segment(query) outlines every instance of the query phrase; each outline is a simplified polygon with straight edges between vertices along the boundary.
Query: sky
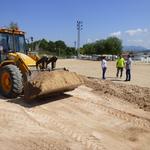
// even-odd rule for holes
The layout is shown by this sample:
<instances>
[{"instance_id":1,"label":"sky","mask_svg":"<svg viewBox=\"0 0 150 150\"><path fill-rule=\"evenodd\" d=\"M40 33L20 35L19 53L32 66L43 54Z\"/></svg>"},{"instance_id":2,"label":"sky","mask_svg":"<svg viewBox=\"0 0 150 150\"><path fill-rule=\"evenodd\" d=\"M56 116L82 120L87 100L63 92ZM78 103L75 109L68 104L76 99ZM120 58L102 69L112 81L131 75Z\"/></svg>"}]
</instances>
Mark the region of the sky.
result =
<instances>
[{"instance_id":1,"label":"sky","mask_svg":"<svg viewBox=\"0 0 150 150\"><path fill-rule=\"evenodd\" d=\"M63 40L66 44L70 46L74 46L74 44L77 39L77 20L82 21L83 23L83 29L81 32L81 45L99 40L104 39L110 36L116 36L121 39L124 45L128 45L143 46L150 49L150 0L0 0L1 7L0 20L0 27L8 26L11 22L15 22L19 24L20 29L26 32L26 38L33 36L35 41L43 38L54 41L59 40Z\"/></svg>"}]
</instances>

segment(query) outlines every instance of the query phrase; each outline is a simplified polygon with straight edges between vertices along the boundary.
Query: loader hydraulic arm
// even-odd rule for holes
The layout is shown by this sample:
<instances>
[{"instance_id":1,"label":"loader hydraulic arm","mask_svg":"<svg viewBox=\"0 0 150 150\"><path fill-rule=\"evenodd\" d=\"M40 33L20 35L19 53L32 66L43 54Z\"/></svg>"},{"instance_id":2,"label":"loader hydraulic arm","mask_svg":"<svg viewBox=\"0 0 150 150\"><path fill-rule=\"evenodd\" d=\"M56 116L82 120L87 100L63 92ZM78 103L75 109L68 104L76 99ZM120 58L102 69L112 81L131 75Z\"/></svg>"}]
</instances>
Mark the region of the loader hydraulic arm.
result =
<instances>
[{"instance_id":1,"label":"loader hydraulic arm","mask_svg":"<svg viewBox=\"0 0 150 150\"><path fill-rule=\"evenodd\" d=\"M40 70L46 70L48 66L48 64L52 63L51 64L51 70L53 70L56 66L57 57L55 56L54 56L50 58L48 56L44 56L36 62L36 67L37 69L40 68Z\"/></svg>"}]
</instances>

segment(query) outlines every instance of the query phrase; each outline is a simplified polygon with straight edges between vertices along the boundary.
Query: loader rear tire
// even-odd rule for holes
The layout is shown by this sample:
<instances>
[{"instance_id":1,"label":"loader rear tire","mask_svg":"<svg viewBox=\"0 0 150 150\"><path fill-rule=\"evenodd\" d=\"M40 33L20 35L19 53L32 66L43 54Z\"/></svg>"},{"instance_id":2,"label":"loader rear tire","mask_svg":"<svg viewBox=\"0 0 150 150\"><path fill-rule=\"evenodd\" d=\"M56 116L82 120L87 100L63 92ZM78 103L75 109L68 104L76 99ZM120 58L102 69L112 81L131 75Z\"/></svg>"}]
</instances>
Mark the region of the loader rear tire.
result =
<instances>
[{"instance_id":1,"label":"loader rear tire","mask_svg":"<svg viewBox=\"0 0 150 150\"><path fill-rule=\"evenodd\" d=\"M4 96L8 98L15 98L17 97L22 93L23 89L23 81L22 74L18 67L14 65L7 65L3 67L0 70L0 93Z\"/></svg>"}]
</instances>

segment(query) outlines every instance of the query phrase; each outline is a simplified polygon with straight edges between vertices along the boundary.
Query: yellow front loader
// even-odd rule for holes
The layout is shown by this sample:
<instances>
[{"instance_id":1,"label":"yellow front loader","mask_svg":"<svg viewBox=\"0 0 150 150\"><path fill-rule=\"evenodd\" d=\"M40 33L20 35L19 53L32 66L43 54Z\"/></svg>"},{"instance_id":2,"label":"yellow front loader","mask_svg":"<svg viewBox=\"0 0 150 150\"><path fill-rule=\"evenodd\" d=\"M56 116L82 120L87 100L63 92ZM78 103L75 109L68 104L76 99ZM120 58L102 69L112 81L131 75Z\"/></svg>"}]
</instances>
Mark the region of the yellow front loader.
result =
<instances>
[{"instance_id":1,"label":"yellow front loader","mask_svg":"<svg viewBox=\"0 0 150 150\"><path fill-rule=\"evenodd\" d=\"M21 95L24 95L26 101L27 100L28 101L32 99L36 99L37 97L41 97L51 95L49 94L59 93L67 91L72 90L81 84L82 84L82 79L75 73L70 72L64 68L65 69L57 69L56 70L55 65L57 59L58 58L54 57L49 58L45 56L41 58L40 58L36 55L27 52L26 50L25 37L25 33L22 31L18 30L4 29L0 29L0 94L8 98L15 98ZM49 63L51 63L51 67L49 69L48 66Z\"/></svg>"}]
</instances>

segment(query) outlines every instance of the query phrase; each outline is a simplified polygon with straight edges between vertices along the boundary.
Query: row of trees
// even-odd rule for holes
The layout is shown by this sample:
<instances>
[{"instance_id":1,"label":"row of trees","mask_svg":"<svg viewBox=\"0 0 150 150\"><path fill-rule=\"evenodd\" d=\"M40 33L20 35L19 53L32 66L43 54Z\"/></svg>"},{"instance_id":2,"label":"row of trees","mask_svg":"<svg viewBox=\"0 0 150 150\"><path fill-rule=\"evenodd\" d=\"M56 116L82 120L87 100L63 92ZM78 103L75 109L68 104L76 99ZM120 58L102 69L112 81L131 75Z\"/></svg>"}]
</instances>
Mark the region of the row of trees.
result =
<instances>
[{"instance_id":1,"label":"row of trees","mask_svg":"<svg viewBox=\"0 0 150 150\"><path fill-rule=\"evenodd\" d=\"M83 54L93 55L91 54L109 54L116 55L121 53L122 51L122 42L119 38L115 37L108 37L110 38L100 40L93 43L91 43L83 45L83 49L82 47L81 52Z\"/></svg>"},{"instance_id":2,"label":"row of trees","mask_svg":"<svg viewBox=\"0 0 150 150\"><path fill-rule=\"evenodd\" d=\"M64 57L69 57L73 55L76 55L76 51L75 48L71 47L68 47L65 43L64 41L60 40L54 42L52 41L48 41L45 39L40 40L36 41L33 42L33 37L31 37L31 43L29 43L29 38L27 41L28 48L32 49L30 50L35 50L37 49L42 53L48 52L50 54L59 56ZM13 30L19 29L18 23L12 22L8 25L8 27L6 28L11 29L15 29Z\"/></svg>"},{"instance_id":3,"label":"row of trees","mask_svg":"<svg viewBox=\"0 0 150 150\"><path fill-rule=\"evenodd\" d=\"M83 54L91 55L94 54L120 54L122 51L122 42L119 38L115 37L108 37L110 38L100 40L93 43L86 44L80 49L80 53ZM64 41L60 40L54 42L52 41L47 41L46 39L42 39L42 40L35 41L29 44L28 42L29 49L30 47L32 51L34 49L39 49L42 53L42 51L46 51L53 55L55 55L64 57L69 57L73 55L77 55L77 52L75 48L73 47L68 47L65 43ZM17 29L19 28L17 23L13 22L11 22L8 27L10 29ZM33 41L33 38L32 39Z\"/></svg>"},{"instance_id":4,"label":"row of trees","mask_svg":"<svg viewBox=\"0 0 150 150\"><path fill-rule=\"evenodd\" d=\"M100 40L93 43L86 44L80 49L80 53L83 54L89 55L96 54L111 54L116 55L121 53L122 51L122 42L119 38L115 37L108 37L110 38ZM74 47L68 47L65 43L64 41L60 40L53 42L55 41L47 41L46 39L42 39L34 42L29 45L30 48L33 49L39 49L42 53L42 51L46 51L50 53L51 54L64 57L69 57L73 55L76 55L77 53Z\"/></svg>"},{"instance_id":5,"label":"row of trees","mask_svg":"<svg viewBox=\"0 0 150 150\"><path fill-rule=\"evenodd\" d=\"M89 55L96 54L120 54L122 51L122 42L119 38L115 37L108 37L110 38L100 40L93 43L86 44L80 49L80 53L83 54ZM48 41L45 39L41 39L43 40L40 40L30 43L29 46L31 49L36 49L38 46L38 48L42 53L42 51L46 51L50 53L51 54L59 56L64 56L69 57L73 55L76 55L77 53L74 47L68 47L65 43L64 41L60 40L54 42L52 41ZM17 29L19 28L17 23L13 22L11 22L8 27L8 28L13 29Z\"/></svg>"},{"instance_id":6,"label":"row of trees","mask_svg":"<svg viewBox=\"0 0 150 150\"><path fill-rule=\"evenodd\" d=\"M48 41L45 39L41 39L43 40L34 41L34 42L29 44L29 46L30 48L35 50L37 49L41 52L45 51L49 52L49 54L55 55L63 57L69 57L73 55L76 55L76 51L74 47L68 47L65 43L64 41L60 40L53 42L55 41Z\"/></svg>"}]
</instances>

